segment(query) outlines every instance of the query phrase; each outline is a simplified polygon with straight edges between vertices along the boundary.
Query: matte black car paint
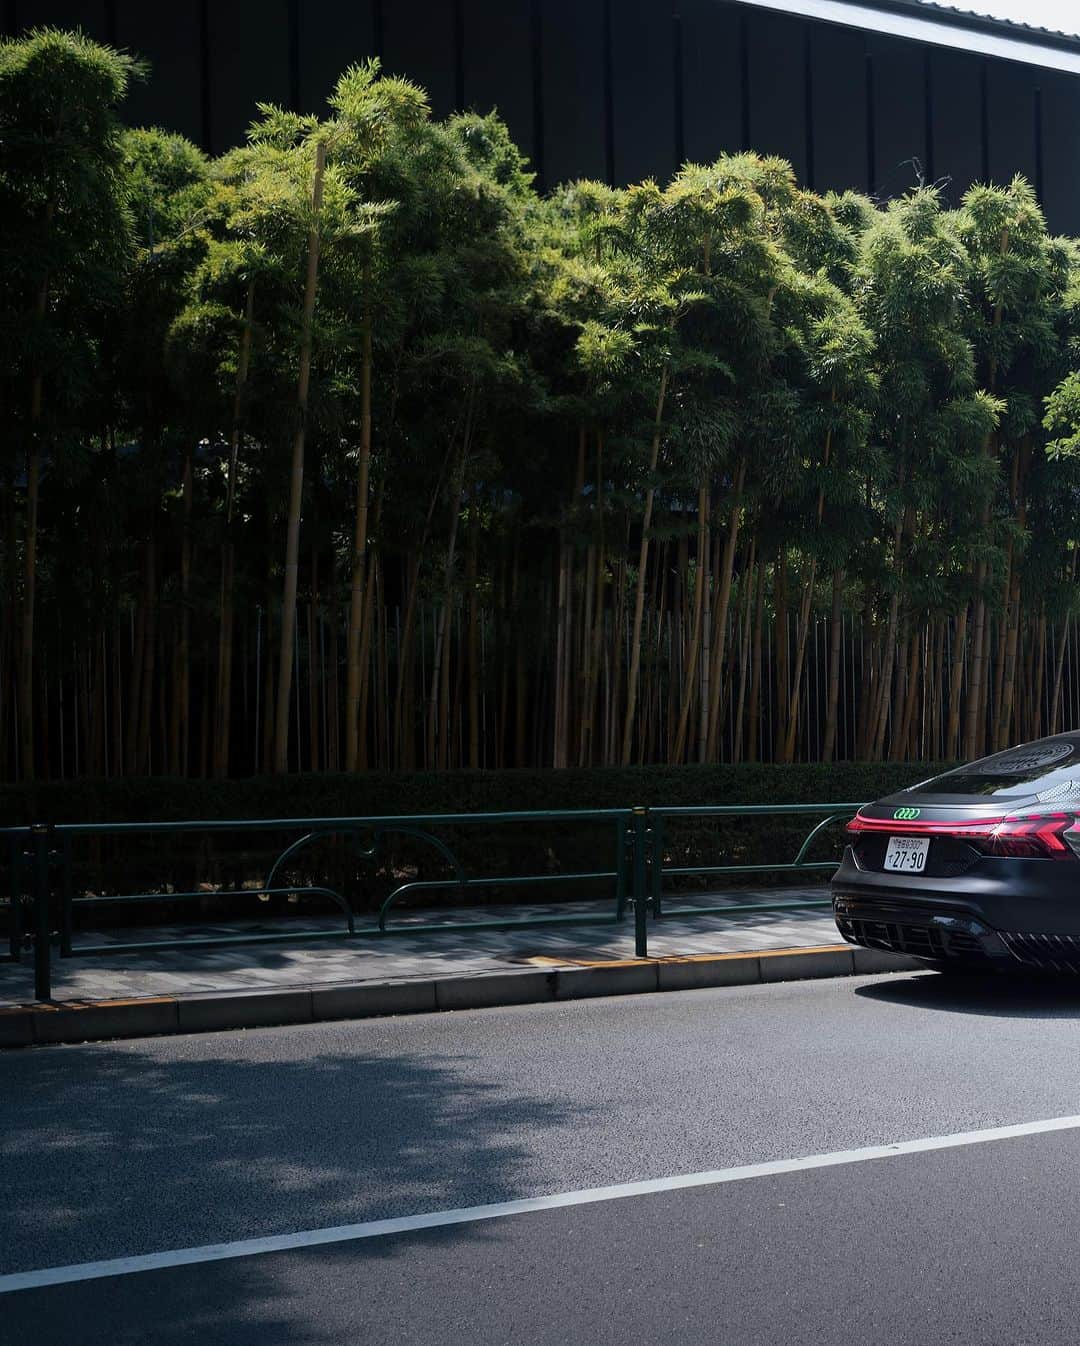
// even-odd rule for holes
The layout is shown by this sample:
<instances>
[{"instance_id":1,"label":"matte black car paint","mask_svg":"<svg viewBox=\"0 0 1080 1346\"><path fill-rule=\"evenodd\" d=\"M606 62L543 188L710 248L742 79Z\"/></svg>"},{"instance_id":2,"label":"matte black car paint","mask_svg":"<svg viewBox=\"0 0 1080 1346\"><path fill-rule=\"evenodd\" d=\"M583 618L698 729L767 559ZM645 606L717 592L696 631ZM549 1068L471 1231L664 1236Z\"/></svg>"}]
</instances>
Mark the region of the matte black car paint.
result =
<instances>
[{"instance_id":1,"label":"matte black car paint","mask_svg":"<svg viewBox=\"0 0 1080 1346\"><path fill-rule=\"evenodd\" d=\"M891 796L861 810L852 826L867 829L853 833L832 883L833 909L839 930L848 942L906 953L935 966L979 964L1009 970L1080 971L1080 856L1072 847L1080 848L1080 734L1048 738L983 760ZM884 870L884 852L890 835L930 837L925 873L892 873ZM1020 854L992 853L1013 846Z\"/></svg>"}]
</instances>

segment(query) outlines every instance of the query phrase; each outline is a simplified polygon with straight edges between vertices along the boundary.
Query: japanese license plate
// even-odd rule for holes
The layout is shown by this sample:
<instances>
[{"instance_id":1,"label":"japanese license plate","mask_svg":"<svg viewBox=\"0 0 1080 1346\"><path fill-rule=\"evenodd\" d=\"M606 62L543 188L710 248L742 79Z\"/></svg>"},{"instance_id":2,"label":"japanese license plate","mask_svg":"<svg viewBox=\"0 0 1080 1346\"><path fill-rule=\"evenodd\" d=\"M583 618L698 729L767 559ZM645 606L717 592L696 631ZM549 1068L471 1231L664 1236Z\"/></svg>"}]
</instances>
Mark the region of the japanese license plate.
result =
<instances>
[{"instance_id":1,"label":"japanese license plate","mask_svg":"<svg viewBox=\"0 0 1080 1346\"><path fill-rule=\"evenodd\" d=\"M927 861L930 839L926 837L889 837L885 858L885 870L889 872L920 873L924 871Z\"/></svg>"}]
</instances>

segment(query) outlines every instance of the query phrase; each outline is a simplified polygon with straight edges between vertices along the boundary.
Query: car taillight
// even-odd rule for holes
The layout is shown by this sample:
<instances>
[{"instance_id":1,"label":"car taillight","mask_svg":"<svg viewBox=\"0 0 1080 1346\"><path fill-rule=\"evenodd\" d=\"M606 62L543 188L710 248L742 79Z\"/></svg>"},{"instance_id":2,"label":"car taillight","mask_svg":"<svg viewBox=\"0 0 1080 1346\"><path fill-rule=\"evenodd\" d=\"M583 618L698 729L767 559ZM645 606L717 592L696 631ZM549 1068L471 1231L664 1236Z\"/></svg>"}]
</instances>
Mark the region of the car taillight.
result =
<instances>
[{"instance_id":1,"label":"car taillight","mask_svg":"<svg viewBox=\"0 0 1080 1346\"><path fill-rule=\"evenodd\" d=\"M993 832L991 854L1024 858L1074 858L1080 854L1080 835L1068 835L1076 829L1077 817L1071 813L1008 815Z\"/></svg>"},{"instance_id":2,"label":"car taillight","mask_svg":"<svg viewBox=\"0 0 1080 1346\"><path fill-rule=\"evenodd\" d=\"M940 836L967 842L985 854L1002 857L1067 859L1080 858L1080 815L1072 812L1026 812L967 823L940 821L869 819L859 815L848 824L847 831L852 834L875 833Z\"/></svg>"}]
</instances>

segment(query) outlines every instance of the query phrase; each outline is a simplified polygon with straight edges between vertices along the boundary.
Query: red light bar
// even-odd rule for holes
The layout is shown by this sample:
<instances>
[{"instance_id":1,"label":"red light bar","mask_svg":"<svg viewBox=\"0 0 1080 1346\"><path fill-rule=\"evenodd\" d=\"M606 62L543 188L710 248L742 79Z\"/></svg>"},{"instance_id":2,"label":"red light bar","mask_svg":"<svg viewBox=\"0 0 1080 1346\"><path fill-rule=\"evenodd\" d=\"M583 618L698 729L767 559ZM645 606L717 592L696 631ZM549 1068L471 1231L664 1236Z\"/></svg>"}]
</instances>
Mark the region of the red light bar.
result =
<instances>
[{"instance_id":1,"label":"red light bar","mask_svg":"<svg viewBox=\"0 0 1080 1346\"><path fill-rule=\"evenodd\" d=\"M1015 858L1072 858L1080 853L1080 849L1074 849L1065 834L1074 827L1080 832L1080 821L1074 813L1053 812L1006 815L966 823L926 820L871 819L858 815L846 826L850 834L872 833L896 835L935 835L970 841L987 854Z\"/></svg>"},{"instance_id":2,"label":"red light bar","mask_svg":"<svg viewBox=\"0 0 1080 1346\"><path fill-rule=\"evenodd\" d=\"M885 832L894 835L918 835L937 834L966 837L991 836L995 828L1005 821L1005 817L996 817L973 823L959 823L947 821L904 821L864 818L860 813L847 826L848 833Z\"/></svg>"}]
</instances>

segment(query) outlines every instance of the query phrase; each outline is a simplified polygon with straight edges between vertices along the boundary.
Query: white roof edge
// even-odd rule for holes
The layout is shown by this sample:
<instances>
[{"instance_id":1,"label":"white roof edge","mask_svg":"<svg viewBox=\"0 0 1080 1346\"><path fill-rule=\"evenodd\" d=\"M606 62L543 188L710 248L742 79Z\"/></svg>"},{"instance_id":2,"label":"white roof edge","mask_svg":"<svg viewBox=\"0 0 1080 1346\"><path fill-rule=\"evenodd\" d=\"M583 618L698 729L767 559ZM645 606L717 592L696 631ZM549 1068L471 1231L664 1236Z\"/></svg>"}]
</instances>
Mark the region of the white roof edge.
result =
<instances>
[{"instance_id":1,"label":"white roof edge","mask_svg":"<svg viewBox=\"0 0 1080 1346\"><path fill-rule=\"evenodd\" d=\"M872 8L845 0L740 0L744 4L918 41L924 43L1080 75L1080 55L1042 42L1036 37L1009 37L947 21Z\"/></svg>"}]
</instances>

